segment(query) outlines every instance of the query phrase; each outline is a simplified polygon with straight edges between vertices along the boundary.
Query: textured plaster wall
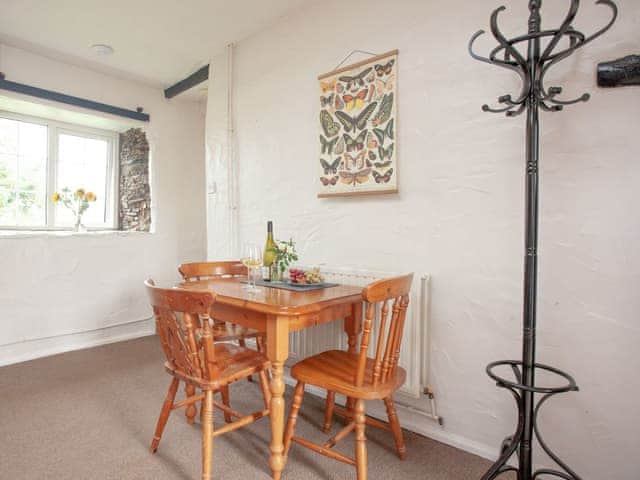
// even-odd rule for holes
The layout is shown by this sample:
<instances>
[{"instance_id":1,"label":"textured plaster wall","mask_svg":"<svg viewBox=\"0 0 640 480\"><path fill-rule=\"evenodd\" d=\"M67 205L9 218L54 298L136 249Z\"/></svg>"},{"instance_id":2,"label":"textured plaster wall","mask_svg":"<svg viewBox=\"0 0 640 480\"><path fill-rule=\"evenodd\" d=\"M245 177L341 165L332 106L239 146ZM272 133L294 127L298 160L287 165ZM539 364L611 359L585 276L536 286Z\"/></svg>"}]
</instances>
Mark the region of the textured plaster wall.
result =
<instances>
[{"instance_id":1,"label":"textured plaster wall","mask_svg":"<svg viewBox=\"0 0 640 480\"><path fill-rule=\"evenodd\" d=\"M484 375L485 364L495 359L519 357L521 330L524 165L523 160L524 120L482 113L479 105L520 88L515 75L471 60L466 51L467 40L478 28L486 28L494 1L327 1L300 11L236 46L233 80L233 106L239 180L239 241L263 240L266 220L274 219L276 236L296 238L305 264L319 263L432 273L432 379L444 425L439 433L458 445L493 456L503 439L515 426L514 401ZM540 420L548 440L584 478L637 479L640 417L638 367L640 295L640 221L636 209L640 170L636 138L640 129L640 88L606 90L596 89L596 63L640 51L640 4L635 0L619 0L620 20L611 32L549 74L550 84L565 85L569 97L591 91L593 99L559 114L544 114L542 126L542 181L539 320L539 361L568 370L576 376L582 391L550 402ZM353 49L381 52L399 48L398 115L399 195L317 200L316 196L318 109L316 75L330 70ZM502 20L508 35L526 31L527 2L511 0ZM582 1L582 11L574 24L590 33L608 19L606 8ZM544 24L558 23L568 2L545 2ZM219 120L220 112L209 106L207 123ZM209 237L210 253L227 238ZM479 47L492 48L494 44L480 40ZM425 419L426 429L440 429ZM213 172L211 181L227 174Z\"/></svg>"},{"instance_id":2,"label":"textured plaster wall","mask_svg":"<svg viewBox=\"0 0 640 480\"><path fill-rule=\"evenodd\" d=\"M234 180L234 167L236 159L229 115L231 100L229 93L229 71L233 69L229 62L228 50L223 54L215 57L210 63L205 136L207 211L207 254L209 259L230 259L239 253L236 246L237 232L236 224L237 214L235 202L237 189Z\"/></svg>"},{"instance_id":3,"label":"textured plaster wall","mask_svg":"<svg viewBox=\"0 0 640 480\"><path fill-rule=\"evenodd\" d=\"M6 73L8 79L128 108L144 107L151 117L151 123L145 126L150 145L153 233L109 233L78 235L24 235L17 238L0 237L0 364L101 341L116 336L132 336L153 331L153 323L148 321L122 326L132 322L149 319L151 315L142 284L146 278L152 277L161 282L175 281L177 273L176 266L181 262L205 257L204 168L204 108L197 103L163 99L162 91L48 59L6 46L0 46L0 70ZM99 333L73 335L91 331Z\"/></svg>"}]
</instances>

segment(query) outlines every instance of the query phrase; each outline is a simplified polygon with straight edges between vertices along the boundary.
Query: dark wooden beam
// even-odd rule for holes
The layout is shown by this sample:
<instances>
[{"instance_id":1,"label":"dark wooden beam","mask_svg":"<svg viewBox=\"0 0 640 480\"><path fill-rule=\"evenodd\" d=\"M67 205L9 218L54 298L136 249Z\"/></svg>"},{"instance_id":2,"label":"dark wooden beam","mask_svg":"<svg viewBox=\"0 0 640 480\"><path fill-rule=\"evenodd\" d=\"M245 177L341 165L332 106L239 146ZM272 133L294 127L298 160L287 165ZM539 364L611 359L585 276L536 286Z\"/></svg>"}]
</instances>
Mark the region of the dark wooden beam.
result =
<instances>
[{"instance_id":1,"label":"dark wooden beam","mask_svg":"<svg viewBox=\"0 0 640 480\"><path fill-rule=\"evenodd\" d=\"M209 65L206 65L184 79L178 82L164 91L165 98L170 99L199 84L209 79Z\"/></svg>"},{"instance_id":2,"label":"dark wooden beam","mask_svg":"<svg viewBox=\"0 0 640 480\"><path fill-rule=\"evenodd\" d=\"M146 122L150 121L150 115L143 113L143 109L139 107L135 110L130 110L119 107L98 102L41 88L6 80L4 74L0 73L0 89L57 102L123 117Z\"/></svg>"}]
</instances>

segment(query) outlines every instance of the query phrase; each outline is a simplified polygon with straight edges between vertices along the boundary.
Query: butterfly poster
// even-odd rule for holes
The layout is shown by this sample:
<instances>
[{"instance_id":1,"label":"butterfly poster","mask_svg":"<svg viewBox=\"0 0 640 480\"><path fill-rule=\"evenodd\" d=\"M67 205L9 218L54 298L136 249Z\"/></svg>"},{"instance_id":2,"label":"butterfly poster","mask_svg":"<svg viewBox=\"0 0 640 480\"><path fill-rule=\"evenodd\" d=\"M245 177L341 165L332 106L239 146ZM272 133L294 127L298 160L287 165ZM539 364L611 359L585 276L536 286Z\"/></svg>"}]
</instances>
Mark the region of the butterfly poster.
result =
<instances>
[{"instance_id":1,"label":"butterfly poster","mask_svg":"<svg viewBox=\"0 0 640 480\"><path fill-rule=\"evenodd\" d=\"M394 50L319 76L319 138L317 162L318 168L317 172L318 197L340 196L361 194L394 193L398 192L397 179L398 172L397 159L397 119L396 115L397 93L397 63L398 51Z\"/></svg>"}]
</instances>

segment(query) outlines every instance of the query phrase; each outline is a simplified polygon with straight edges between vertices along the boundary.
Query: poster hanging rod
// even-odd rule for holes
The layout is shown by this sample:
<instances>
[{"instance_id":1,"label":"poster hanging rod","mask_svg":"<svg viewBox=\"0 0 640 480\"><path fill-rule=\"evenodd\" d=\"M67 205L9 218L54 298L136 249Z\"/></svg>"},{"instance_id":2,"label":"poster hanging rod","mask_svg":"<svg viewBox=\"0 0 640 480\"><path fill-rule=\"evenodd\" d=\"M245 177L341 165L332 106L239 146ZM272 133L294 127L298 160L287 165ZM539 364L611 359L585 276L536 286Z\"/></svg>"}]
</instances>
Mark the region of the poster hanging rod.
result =
<instances>
[{"instance_id":1,"label":"poster hanging rod","mask_svg":"<svg viewBox=\"0 0 640 480\"><path fill-rule=\"evenodd\" d=\"M376 61L381 60L387 57L398 54L398 49L395 49L381 54L374 54L369 52L358 50L354 50L341 61L338 65L338 67L329 72L322 74L318 76L318 81L323 79L351 69L357 68L363 65ZM342 65L355 53L359 53L368 55L372 55L372 56L361 61L353 64L348 65L344 67L339 67Z\"/></svg>"},{"instance_id":2,"label":"poster hanging rod","mask_svg":"<svg viewBox=\"0 0 640 480\"><path fill-rule=\"evenodd\" d=\"M7 80L4 74L0 72L0 89L14 92L43 99L96 111L140 121L149 122L150 118L149 114L143 113L143 109L139 107L135 110L131 110L82 98L32 86Z\"/></svg>"}]
</instances>

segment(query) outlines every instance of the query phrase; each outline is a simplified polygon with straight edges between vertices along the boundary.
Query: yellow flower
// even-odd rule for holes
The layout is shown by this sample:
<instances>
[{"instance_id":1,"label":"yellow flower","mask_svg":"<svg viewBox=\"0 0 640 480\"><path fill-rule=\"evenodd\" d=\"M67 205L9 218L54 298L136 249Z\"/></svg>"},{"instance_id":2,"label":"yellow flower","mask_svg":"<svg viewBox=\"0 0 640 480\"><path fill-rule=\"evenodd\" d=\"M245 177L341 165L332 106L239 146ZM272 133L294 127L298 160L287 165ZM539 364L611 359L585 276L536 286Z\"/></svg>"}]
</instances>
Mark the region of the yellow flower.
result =
<instances>
[{"instance_id":1,"label":"yellow flower","mask_svg":"<svg viewBox=\"0 0 640 480\"><path fill-rule=\"evenodd\" d=\"M85 196L85 199L90 202L95 202L97 198L95 194L92 192L87 192Z\"/></svg>"},{"instance_id":2,"label":"yellow flower","mask_svg":"<svg viewBox=\"0 0 640 480\"><path fill-rule=\"evenodd\" d=\"M60 199L60 194L57 192L56 192L52 195L51 199L53 203L57 203Z\"/></svg>"},{"instance_id":3,"label":"yellow flower","mask_svg":"<svg viewBox=\"0 0 640 480\"><path fill-rule=\"evenodd\" d=\"M85 190L81 188L80 188L76 190L75 195L76 197L81 199L84 198L85 194Z\"/></svg>"}]
</instances>

